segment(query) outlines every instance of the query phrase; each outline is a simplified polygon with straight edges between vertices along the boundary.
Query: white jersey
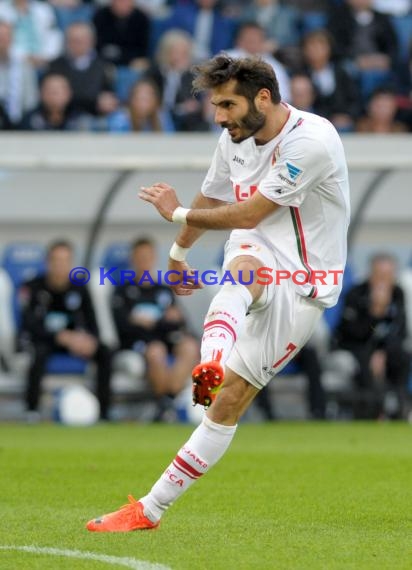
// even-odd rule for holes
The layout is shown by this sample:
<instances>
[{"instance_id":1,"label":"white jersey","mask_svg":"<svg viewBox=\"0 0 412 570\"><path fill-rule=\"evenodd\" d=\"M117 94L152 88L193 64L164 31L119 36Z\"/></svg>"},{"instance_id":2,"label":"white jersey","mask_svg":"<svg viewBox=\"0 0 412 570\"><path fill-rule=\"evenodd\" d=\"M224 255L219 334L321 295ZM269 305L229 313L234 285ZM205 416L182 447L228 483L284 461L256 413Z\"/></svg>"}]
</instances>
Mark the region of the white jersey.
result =
<instances>
[{"instance_id":1,"label":"white jersey","mask_svg":"<svg viewBox=\"0 0 412 570\"><path fill-rule=\"evenodd\" d=\"M347 255L347 235L350 213L348 172L342 143L335 129L329 121L311 113L302 112L287 104L290 114L280 133L265 145L257 146L253 136L240 143L233 143L226 129L222 134L201 189L203 195L228 202L247 200L257 190L268 199L282 206L260 223L251 232L258 232L272 250L278 261L280 267L295 276L296 281L305 281L305 274L310 277L305 284L293 284L300 295L313 298L325 308L336 304L342 285L342 277ZM233 230L245 232L250 230Z\"/></svg>"}]
</instances>

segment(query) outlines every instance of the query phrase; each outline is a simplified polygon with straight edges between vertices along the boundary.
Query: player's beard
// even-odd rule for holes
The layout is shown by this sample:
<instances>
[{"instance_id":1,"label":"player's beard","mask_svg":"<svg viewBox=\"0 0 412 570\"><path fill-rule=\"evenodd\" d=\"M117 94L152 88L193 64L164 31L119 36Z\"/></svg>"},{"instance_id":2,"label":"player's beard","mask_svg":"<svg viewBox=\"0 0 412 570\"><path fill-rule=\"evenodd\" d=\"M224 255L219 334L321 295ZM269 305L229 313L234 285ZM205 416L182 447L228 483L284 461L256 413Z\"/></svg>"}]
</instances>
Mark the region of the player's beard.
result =
<instances>
[{"instance_id":1,"label":"player's beard","mask_svg":"<svg viewBox=\"0 0 412 570\"><path fill-rule=\"evenodd\" d=\"M230 130L235 128L240 132L236 135L230 134L232 142L236 143L240 143L252 136L262 128L264 127L266 120L266 116L257 109L253 101L248 103L248 110L243 117L232 123L226 122L221 124L222 128L227 128Z\"/></svg>"}]
</instances>

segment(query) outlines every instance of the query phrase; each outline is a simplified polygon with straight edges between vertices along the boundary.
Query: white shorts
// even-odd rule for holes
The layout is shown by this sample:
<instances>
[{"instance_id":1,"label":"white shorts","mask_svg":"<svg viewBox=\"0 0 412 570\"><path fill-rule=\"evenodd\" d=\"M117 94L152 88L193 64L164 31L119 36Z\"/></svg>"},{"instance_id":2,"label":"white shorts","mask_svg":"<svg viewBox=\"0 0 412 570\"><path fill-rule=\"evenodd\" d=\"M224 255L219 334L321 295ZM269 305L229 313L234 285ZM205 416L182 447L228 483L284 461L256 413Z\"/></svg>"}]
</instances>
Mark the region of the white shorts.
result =
<instances>
[{"instance_id":1,"label":"white shorts","mask_svg":"<svg viewBox=\"0 0 412 570\"><path fill-rule=\"evenodd\" d=\"M244 328L239 335L226 364L232 370L258 389L263 388L294 357L310 338L317 323L324 310L311 299L300 296L294 288L291 280L282 280L278 286L273 283L265 286L265 290L260 299L252 305L246 319ZM276 258L267 243L257 234L252 231L235 230L225 247L224 270L233 259L241 255L250 255L260 260L263 266L272 268L274 274L279 267Z\"/></svg>"}]
</instances>

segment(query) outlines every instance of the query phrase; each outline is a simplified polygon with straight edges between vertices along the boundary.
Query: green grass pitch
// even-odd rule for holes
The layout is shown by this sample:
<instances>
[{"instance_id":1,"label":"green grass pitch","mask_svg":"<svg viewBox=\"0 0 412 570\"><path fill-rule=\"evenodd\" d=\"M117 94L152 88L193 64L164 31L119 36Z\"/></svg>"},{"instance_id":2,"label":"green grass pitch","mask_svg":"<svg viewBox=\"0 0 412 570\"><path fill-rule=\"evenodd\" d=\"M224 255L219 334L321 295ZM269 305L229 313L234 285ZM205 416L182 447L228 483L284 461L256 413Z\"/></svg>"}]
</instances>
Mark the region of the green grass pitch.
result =
<instances>
[{"instance_id":1,"label":"green grass pitch","mask_svg":"<svg viewBox=\"0 0 412 570\"><path fill-rule=\"evenodd\" d=\"M164 517L160 530L113 535L88 533L83 526L88 519L116 509L127 501L127 494L132 493L137 498L148 490L192 430L189 426L123 424L119 425L99 425L89 429L71 428L46 424L34 426L4 424L0 425L0 570L102 570L122 567L114 562L68 558L36 553L1 549L5 546L32 546L74 550L161 564L173 570L313 570L412 569L412 426L400 423L366 424L361 423L343 424L280 423L255 425L241 424L232 446L219 464L180 499Z\"/></svg>"}]
</instances>

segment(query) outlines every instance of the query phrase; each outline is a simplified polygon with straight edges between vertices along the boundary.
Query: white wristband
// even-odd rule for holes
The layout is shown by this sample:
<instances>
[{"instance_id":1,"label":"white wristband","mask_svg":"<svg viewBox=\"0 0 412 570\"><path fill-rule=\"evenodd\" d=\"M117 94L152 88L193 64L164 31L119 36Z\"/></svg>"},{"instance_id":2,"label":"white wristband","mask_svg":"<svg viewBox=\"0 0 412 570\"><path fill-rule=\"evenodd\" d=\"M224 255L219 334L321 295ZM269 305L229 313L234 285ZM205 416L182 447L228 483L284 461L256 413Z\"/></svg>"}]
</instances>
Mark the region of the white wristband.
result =
<instances>
[{"instance_id":1,"label":"white wristband","mask_svg":"<svg viewBox=\"0 0 412 570\"><path fill-rule=\"evenodd\" d=\"M173 212L172 217L172 221L176 223L184 224L188 223L186 221L187 214L191 210L186 208L181 207L177 207Z\"/></svg>"},{"instance_id":2,"label":"white wristband","mask_svg":"<svg viewBox=\"0 0 412 570\"><path fill-rule=\"evenodd\" d=\"M189 252L190 248L184 248L180 246L175 242L174 242L171 248L169 253L169 257L174 260L180 262L185 261L187 253Z\"/></svg>"}]
</instances>

